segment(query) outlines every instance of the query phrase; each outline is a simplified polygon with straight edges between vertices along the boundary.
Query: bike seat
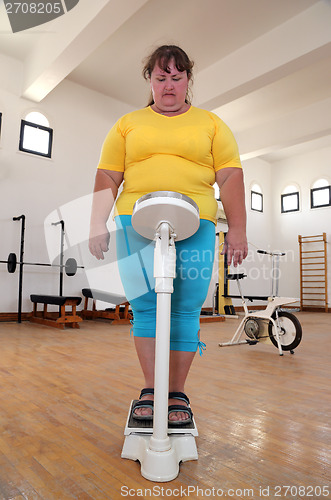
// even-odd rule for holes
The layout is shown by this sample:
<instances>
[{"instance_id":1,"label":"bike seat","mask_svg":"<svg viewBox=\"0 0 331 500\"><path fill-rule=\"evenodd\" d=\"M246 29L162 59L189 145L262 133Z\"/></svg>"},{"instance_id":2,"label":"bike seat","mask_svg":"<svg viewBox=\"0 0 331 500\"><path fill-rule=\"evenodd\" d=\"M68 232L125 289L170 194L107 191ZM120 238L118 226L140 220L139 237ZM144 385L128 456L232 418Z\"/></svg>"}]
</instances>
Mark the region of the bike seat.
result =
<instances>
[{"instance_id":1,"label":"bike seat","mask_svg":"<svg viewBox=\"0 0 331 500\"><path fill-rule=\"evenodd\" d=\"M228 280L239 280L244 278L248 276L242 273L238 273L240 274L228 274L227 277Z\"/></svg>"}]
</instances>

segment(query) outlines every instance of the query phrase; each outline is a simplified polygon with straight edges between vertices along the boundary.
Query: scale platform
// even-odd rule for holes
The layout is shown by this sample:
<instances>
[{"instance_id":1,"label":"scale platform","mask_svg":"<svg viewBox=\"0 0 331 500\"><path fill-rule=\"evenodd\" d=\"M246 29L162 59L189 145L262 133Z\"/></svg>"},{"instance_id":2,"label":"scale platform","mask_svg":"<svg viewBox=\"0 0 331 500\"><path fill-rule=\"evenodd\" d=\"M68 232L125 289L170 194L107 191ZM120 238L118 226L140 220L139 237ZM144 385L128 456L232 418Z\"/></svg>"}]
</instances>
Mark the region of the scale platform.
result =
<instances>
[{"instance_id":1,"label":"scale platform","mask_svg":"<svg viewBox=\"0 0 331 500\"><path fill-rule=\"evenodd\" d=\"M133 418L132 413L132 405L139 400L133 400L131 403L127 419L124 435L127 436L134 433L151 434L153 433L153 420L147 421L141 421ZM168 435L175 434L190 434L194 436L198 436L198 431L193 416L192 422L185 424L179 425L181 426L168 424Z\"/></svg>"},{"instance_id":2,"label":"scale platform","mask_svg":"<svg viewBox=\"0 0 331 500\"><path fill-rule=\"evenodd\" d=\"M150 446L151 439L153 439L153 421L141 421L133 419L132 414L132 406L135 400L131 404L124 433L125 437L122 451L121 458L139 461L141 466L141 473L143 477L151 481L158 482L165 482L173 480L178 476L180 463L198 459L198 454L195 439L198 434L194 419L191 423L181 425L180 427L168 425L168 431L169 449L162 451L155 451Z\"/></svg>"}]
</instances>

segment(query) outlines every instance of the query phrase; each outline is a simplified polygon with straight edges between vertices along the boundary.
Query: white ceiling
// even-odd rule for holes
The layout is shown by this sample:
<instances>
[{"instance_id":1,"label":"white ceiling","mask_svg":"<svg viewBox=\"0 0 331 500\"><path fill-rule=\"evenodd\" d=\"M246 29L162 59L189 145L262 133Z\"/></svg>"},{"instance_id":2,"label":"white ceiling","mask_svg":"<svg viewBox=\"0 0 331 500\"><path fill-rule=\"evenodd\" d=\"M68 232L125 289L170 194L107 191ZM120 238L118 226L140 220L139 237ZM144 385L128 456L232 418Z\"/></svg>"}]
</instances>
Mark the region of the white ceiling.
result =
<instances>
[{"instance_id":1,"label":"white ceiling","mask_svg":"<svg viewBox=\"0 0 331 500\"><path fill-rule=\"evenodd\" d=\"M195 62L194 104L215 111L234 131L244 159L257 156L273 161L319 147L331 146L331 6L329 0L211 0L80 0L77 6L63 16L39 27L13 34L3 4L0 4L0 54L19 60L24 69L23 97L39 102L66 78L72 81L137 108L144 106L148 95L148 85L141 76L142 60L153 48L164 43L175 43L184 48Z\"/></svg>"}]
</instances>

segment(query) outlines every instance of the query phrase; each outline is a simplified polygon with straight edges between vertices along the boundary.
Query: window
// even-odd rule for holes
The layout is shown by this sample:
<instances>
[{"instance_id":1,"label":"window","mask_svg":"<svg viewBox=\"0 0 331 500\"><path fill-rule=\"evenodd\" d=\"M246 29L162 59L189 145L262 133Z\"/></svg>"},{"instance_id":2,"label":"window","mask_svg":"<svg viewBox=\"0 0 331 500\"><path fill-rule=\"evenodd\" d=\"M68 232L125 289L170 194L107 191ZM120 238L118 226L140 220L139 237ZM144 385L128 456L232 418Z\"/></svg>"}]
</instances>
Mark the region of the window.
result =
<instances>
[{"instance_id":1,"label":"window","mask_svg":"<svg viewBox=\"0 0 331 500\"><path fill-rule=\"evenodd\" d=\"M311 208L327 207L331 205L331 187L326 179L320 179L315 182L311 191Z\"/></svg>"},{"instance_id":2,"label":"window","mask_svg":"<svg viewBox=\"0 0 331 500\"><path fill-rule=\"evenodd\" d=\"M22 151L46 157L51 157L53 135L53 131L49 126L49 122L45 116L38 112L32 112L26 115L25 119L21 121L21 125L19 146L19 150Z\"/></svg>"},{"instance_id":3,"label":"window","mask_svg":"<svg viewBox=\"0 0 331 500\"><path fill-rule=\"evenodd\" d=\"M300 207L299 202L299 192L297 186L293 185L289 185L284 189L282 194L281 195L281 213L285 213L299 211Z\"/></svg>"},{"instance_id":4,"label":"window","mask_svg":"<svg viewBox=\"0 0 331 500\"><path fill-rule=\"evenodd\" d=\"M297 192L292 192L294 193L282 194L281 197L281 212L284 213L296 211L299 211L299 193Z\"/></svg>"},{"instance_id":5,"label":"window","mask_svg":"<svg viewBox=\"0 0 331 500\"><path fill-rule=\"evenodd\" d=\"M251 210L261 212L263 212L263 196L261 187L257 184L253 184L251 190Z\"/></svg>"}]
</instances>

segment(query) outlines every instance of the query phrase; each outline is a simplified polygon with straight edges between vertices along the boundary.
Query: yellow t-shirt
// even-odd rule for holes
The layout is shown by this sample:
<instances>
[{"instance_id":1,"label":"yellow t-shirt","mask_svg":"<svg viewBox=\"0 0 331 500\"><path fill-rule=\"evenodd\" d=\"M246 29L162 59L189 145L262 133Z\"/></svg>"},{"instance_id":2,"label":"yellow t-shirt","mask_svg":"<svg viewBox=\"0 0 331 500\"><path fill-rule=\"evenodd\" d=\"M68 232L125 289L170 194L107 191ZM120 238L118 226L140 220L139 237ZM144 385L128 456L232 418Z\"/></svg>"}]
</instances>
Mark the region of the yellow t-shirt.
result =
<instances>
[{"instance_id":1,"label":"yellow t-shirt","mask_svg":"<svg viewBox=\"0 0 331 500\"><path fill-rule=\"evenodd\" d=\"M215 172L223 168L232 167L241 168L238 148L232 133L225 123L214 113L191 106L185 113L172 117L165 116L155 112L149 107L129 113L120 118L108 133L103 145L98 168L124 172L124 181L123 190L117 199L115 215L132 214L133 205L141 196L154 191L177 191L192 198L199 206L200 218L216 222L217 205L214 194Z\"/></svg>"}]
</instances>

